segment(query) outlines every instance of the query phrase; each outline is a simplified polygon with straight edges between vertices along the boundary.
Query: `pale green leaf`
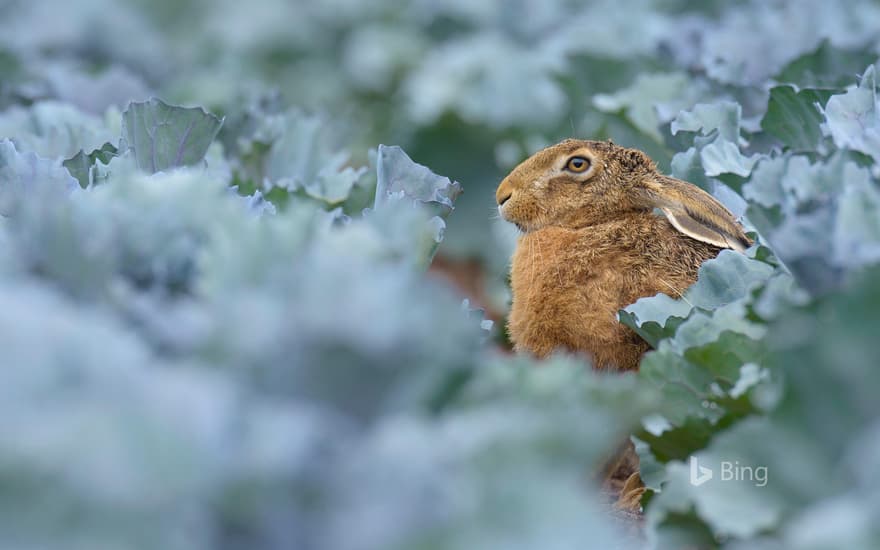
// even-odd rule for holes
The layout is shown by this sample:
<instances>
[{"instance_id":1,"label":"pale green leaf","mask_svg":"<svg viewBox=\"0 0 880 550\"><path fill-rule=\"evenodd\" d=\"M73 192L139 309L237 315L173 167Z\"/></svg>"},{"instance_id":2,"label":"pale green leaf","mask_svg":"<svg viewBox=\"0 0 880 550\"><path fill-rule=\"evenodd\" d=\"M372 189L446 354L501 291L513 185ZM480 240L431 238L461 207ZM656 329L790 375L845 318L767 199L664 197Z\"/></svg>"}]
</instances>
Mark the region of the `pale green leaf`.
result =
<instances>
[{"instance_id":1,"label":"pale green leaf","mask_svg":"<svg viewBox=\"0 0 880 550\"><path fill-rule=\"evenodd\" d=\"M203 160L211 144L222 126L223 120L207 112L201 108L188 108L169 105L154 97L148 101L140 103L131 103L123 114L121 151L132 151L138 167L149 173L155 173L177 167L197 164Z\"/></svg>"}]
</instances>

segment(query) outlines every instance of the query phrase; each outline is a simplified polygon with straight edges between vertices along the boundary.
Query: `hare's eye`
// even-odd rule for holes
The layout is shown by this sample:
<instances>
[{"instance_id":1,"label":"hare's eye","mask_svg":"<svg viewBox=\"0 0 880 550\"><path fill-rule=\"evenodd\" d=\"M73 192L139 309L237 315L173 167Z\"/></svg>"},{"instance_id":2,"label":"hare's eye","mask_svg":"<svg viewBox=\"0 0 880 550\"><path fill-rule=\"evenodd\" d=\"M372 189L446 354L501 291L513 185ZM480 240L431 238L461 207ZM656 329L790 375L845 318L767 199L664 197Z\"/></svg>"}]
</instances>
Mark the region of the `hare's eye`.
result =
<instances>
[{"instance_id":1,"label":"hare's eye","mask_svg":"<svg viewBox=\"0 0 880 550\"><path fill-rule=\"evenodd\" d=\"M568 160L565 168L569 171L575 173L582 173L586 171L590 166L590 162L587 158L579 156L575 156Z\"/></svg>"}]
</instances>

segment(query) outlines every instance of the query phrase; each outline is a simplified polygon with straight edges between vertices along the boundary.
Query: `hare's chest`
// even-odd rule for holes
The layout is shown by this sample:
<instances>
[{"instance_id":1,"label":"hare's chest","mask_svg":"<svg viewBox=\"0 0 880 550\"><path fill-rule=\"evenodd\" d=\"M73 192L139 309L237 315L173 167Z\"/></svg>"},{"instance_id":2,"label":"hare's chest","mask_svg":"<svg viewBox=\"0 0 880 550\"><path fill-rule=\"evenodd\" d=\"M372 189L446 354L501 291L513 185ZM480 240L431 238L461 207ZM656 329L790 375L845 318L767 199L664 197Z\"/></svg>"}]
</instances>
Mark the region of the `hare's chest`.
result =
<instances>
[{"instance_id":1,"label":"hare's chest","mask_svg":"<svg viewBox=\"0 0 880 550\"><path fill-rule=\"evenodd\" d=\"M511 284L514 297L520 296L532 301L540 302L552 299L558 294L579 290L596 270L595 261L587 251L583 241L574 231L552 228L524 235L520 239L512 259L511 272Z\"/></svg>"},{"instance_id":2,"label":"hare's chest","mask_svg":"<svg viewBox=\"0 0 880 550\"><path fill-rule=\"evenodd\" d=\"M567 239L538 239L522 238L514 255L511 272L512 308L508 326L511 338L518 349L544 356L559 348L591 352L597 337L610 330L615 330L619 294L614 282L601 275L608 271L598 258L584 253L582 247Z\"/></svg>"}]
</instances>

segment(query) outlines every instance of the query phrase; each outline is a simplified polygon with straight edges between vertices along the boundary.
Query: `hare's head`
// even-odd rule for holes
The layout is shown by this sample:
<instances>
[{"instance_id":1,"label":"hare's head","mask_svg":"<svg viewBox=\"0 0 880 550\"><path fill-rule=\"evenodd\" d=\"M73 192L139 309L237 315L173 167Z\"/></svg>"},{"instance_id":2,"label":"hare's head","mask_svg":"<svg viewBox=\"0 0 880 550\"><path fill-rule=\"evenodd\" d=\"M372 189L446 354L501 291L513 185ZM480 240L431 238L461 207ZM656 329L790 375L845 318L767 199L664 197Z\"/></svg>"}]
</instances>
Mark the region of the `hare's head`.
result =
<instances>
[{"instance_id":1,"label":"hare's head","mask_svg":"<svg viewBox=\"0 0 880 550\"><path fill-rule=\"evenodd\" d=\"M521 163L501 182L495 194L501 217L517 225L524 233L550 226L580 228L612 221L635 211L661 210L675 228L695 239L725 248L743 249L751 243L730 212L710 195L692 184L661 175L652 160L641 151L622 147L609 142L586 141L569 139L540 151Z\"/></svg>"}]
</instances>

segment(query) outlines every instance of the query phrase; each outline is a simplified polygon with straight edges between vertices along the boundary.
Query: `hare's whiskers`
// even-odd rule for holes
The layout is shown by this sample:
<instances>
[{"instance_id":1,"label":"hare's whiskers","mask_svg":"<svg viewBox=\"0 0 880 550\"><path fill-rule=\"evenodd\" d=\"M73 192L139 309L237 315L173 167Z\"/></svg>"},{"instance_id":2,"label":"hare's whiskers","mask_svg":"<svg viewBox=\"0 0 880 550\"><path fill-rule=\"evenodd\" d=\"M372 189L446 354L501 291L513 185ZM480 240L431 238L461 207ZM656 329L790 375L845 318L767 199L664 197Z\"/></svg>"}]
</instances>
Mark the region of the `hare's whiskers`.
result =
<instances>
[{"instance_id":1,"label":"hare's whiskers","mask_svg":"<svg viewBox=\"0 0 880 550\"><path fill-rule=\"evenodd\" d=\"M526 236L528 243L528 253L530 269L529 270L529 288L533 288L535 279L535 270L536 272L535 260L534 247L532 242L533 236Z\"/></svg>"},{"instance_id":2,"label":"hare's whiskers","mask_svg":"<svg viewBox=\"0 0 880 550\"><path fill-rule=\"evenodd\" d=\"M554 267L557 274L557 277L559 281L559 285L561 289L563 285L563 279L561 275L560 266L558 261L554 261Z\"/></svg>"},{"instance_id":3,"label":"hare's whiskers","mask_svg":"<svg viewBox=\"0 0 880 550\"><path fill-rule=\"evenodd\" d=\"M689 306L694 307L692 303L688 301L683 292L672 285L663 279L659 277L657 279L664 284L669 288L681 299L686 302Z\"/></svg>"}]
</instances>

